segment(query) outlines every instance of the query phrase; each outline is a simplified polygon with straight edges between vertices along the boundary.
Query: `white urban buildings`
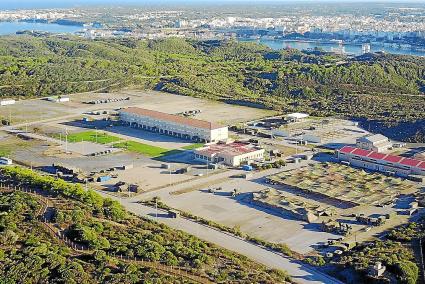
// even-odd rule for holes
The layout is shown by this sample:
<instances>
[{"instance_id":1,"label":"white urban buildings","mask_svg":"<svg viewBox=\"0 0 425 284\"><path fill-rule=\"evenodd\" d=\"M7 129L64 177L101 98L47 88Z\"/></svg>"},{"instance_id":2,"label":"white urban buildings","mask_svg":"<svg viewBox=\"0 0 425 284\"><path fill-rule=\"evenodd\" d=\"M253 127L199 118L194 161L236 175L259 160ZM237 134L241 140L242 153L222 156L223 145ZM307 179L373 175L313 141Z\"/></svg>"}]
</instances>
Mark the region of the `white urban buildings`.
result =
<instances>
[{"instance_id":1,"label":"white urban buildings","mask_svg":"<svg viewBox=\"0 0 425 284\"><path fill-rule=\"evenodd\" d=\"M361 137L356 139L356 146L361 149L379 152L384 152L392 148L392 144L387 137L384 136L380 134L376 134L374 135L367 136Z\"/></svg>"},{"instance_id":2,"label":"white urban buildings","mask_svg":"<svg viewBox=\"0 0 425 284\"><path fill-rule=\"evenodd\" d=\"M264 158L264 154L265 150L259 147L250 144L238 142L232 142L230 143L220 143L206 146L195 150L194 152L195 156L195 160L201 161L207 163L221 163L230 166L234 166L236 167L242 164L249 164L255 161L262 161Z\"/></svg>"},{"instance_id":3,"label":"white urban buildings","mask_svg":"<svg viewBox=\"0 0 425 284\"><path fill-rule=\"evenodd\" d=\"M217 142L228 139L228 127L219 125L218 124L202 120L190 118L141 108L135 107L131 107L120 110L120 120L133 127L137 127L142 129L180 138L190 140L206 142Z\"/></svg>"}]
</instances>

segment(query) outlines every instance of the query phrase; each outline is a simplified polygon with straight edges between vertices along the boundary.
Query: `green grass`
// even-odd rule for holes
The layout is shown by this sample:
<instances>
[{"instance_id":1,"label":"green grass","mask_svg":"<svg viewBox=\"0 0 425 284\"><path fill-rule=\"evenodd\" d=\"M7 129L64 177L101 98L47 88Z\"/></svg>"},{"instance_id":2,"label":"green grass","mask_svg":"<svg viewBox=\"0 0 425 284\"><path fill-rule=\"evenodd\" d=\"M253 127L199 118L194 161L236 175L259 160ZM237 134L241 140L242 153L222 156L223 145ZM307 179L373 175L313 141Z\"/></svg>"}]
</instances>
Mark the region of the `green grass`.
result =
<instances>
[{"instance_id":1,"label":"green grass","mask_svg":"<svg viewBox=\"0 0 425 284\"><path fill-rule=\"evenodd\" d=\"M67 140L68 138L68 142L76 142L87 141L102 144L106 144L114 142L117 142L121 140L121 138L114 136L108 134L103 132L98 131L96 135L96 131L86 131L84 132L76 133L72 133L68 135ZM59 133L54 135L55 139L60 137ZM65 138L63 134L62 136L62 140L66 139Z\"/></svg>"},{"instance_id":2,"label":"green grass","mask_svg":"<svg viewBox=\"0 0 425 284\"><path fill-rule=\"evenodd\" d=\"M126 149L129 151L135 152L141 154L151 157L158 157L167 155L175 151L176 150L171 150L163 148L145 144L133 141L125 141L127 142L122 142L114 144L114 147Z\"/></svg>"},{"instance_id":3,"label":"green grass","mask_svg":"<svg viewBox=\"0 0 425 284\"><path fill-rule=\"evenodd\" d=\"M0 149L0 157L7 157L12 153L11 149Z\"/></svg>"},{"instance_id":4,"label":"green grass","mask_svg":"<svg viewBox=\"0 0 425 284\"><path fill-rule=\"evenodd\" d=\"M191 150L205 146L204 145L204 143L196 143L186 146L182 147L182 149L189 150Z\"/></svg>"}]
</instances>

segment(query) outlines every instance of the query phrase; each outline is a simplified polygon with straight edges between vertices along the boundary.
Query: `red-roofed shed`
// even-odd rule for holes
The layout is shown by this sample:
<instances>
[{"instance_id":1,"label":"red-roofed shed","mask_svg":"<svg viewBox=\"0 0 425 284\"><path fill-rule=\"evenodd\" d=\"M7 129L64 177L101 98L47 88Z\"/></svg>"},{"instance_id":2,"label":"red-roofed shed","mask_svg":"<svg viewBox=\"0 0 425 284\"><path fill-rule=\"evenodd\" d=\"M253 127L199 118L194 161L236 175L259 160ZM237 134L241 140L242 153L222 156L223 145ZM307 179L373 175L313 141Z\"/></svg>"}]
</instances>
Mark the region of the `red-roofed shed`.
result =
<instances>
[{"instance_id":1,"label":"red-roofed shed","mask_svg":"<svg viewBox=\"0 0 425 284\"><path fill-rule=\"evenodd\" d=\"M372 153L368 155L368 159L369 158L377 160L381 160L385 158L386 155L387 157L387 154L380 153L376 152L372 152Z\"/></svg>"},{"instance_id":2,"label":"red-roofed shed","mask_svg":"<svg viewBox=\"0 0 425 284\"><path fill-rule=\"evenodd\" d=\"M393 163L397 163L401 161L403 158L404 160L404 158L400 156L388 155L384 158L385 161Z\"/></svg>"},{"instance_id":3,"label":"red-roofed shed","mask_svg":"<svg viewBox=\"0 0 425 284\"><path fill-rule=\"evenodd\" d=\"M420 161L415 159L405 158L400 162L400 164L414 167L415 166L416 166L420 163L422 162Z\"/></svg>"},{"instance_id":4,"label":"red-roofed shed","mask_svg":"<svg viewBox=\"0 0 425 284\"><path fill-rule=\"evenodd\" d=\"M349 146L345 146L339 150L341 152L346 154L350 153L356 149L357 148Z\"/></svg>"},{"instance_id":5,"label":"red-roofed shed","mask_svg":"<svg viewBox=\"0 0 425 284\"><path fill-rule=\"evenodd\" d=\"M356 148L352 153L353 154L364 157L366 157L372 153L374 152L372 151L370 151Z\"/></svg>"}]
</instances>

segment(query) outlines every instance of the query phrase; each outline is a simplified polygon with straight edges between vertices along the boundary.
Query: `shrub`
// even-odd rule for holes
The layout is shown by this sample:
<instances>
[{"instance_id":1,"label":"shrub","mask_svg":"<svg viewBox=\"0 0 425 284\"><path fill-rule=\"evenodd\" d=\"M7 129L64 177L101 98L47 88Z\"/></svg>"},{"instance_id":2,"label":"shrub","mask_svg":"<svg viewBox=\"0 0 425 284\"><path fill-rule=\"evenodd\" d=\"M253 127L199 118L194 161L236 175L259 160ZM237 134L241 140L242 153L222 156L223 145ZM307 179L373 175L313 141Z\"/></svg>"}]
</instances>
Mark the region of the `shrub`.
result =
<instances>
[{"instance_id":1,"label":"shrub","mask_svg":"<svg viewBox=\"0 0 425 284\"><path fill-rule=\"evenodd\" d=\"M399 277L403 284L404 283L409 284L413 284L417 283L419 270L416 264L410 261L406 260L397 263L396 266L400 276Z\"/></svg>"}]
</instances>

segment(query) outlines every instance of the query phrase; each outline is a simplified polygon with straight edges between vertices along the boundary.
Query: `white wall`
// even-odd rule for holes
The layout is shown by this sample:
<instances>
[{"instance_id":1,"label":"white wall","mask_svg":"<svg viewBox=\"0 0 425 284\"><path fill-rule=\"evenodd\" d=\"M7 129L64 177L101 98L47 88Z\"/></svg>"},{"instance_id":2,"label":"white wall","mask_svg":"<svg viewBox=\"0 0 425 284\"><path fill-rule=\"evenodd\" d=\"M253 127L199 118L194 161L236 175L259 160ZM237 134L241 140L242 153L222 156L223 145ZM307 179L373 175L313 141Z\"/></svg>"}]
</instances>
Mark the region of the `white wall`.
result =
<instances>
[{"instance_id":1,"label":"white wall","mask_svg":"<svg viewBox=\"0 0 425 284\"><path fill-rule=\"evenodd\" d=\"M141 125L145 125L151 127L156 127L160 129L178 133L183 134L187 134L192 138L193 136L197 136L208 141L216 142L220 140L226 140L228 137L228 128L226 127L210 130L209 129L199 128L168 121L161 120L145 116L124 112L120 112L120 120L131 123L136 123Z\"/></svg>"},{"instance_id":2,"label":"white wall","mask_svg":"<svg viewBox=\"0 0 425 284\"><path fill-rule=\"evenodd\" d=\"M15 104L16 101L14 100L2 100L1 102L0 100L0 105L2 106Z\"/></svg>"}]
</instances>

